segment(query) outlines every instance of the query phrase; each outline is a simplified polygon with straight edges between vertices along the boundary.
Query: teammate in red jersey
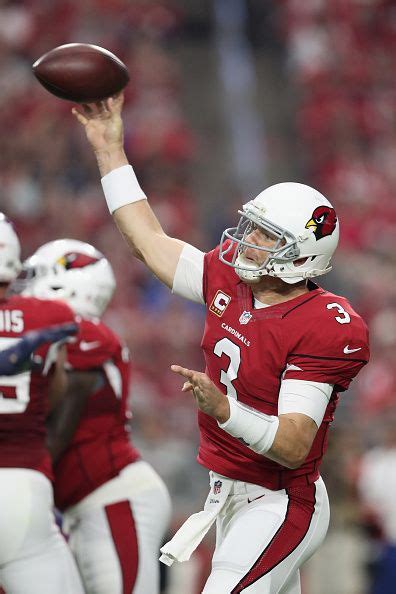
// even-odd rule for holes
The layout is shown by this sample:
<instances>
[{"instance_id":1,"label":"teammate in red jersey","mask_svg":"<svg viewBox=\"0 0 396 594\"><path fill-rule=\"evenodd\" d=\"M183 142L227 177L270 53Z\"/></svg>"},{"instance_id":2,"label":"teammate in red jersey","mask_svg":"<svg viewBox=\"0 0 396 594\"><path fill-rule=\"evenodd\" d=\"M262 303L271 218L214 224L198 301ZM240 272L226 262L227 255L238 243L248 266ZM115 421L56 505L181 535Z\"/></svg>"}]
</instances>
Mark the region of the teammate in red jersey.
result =
<instances>
[{"instance_id":1,"label":"teammate in red jersey","mask_svg":"<svg viewBox=\"0 0 396 594\"><path fill-rule=\"evenodd\" d=\"M144 261L154 274L176 293L206 305L207 315L202 345L206 363L205 373L174 365L171 369L185 379L183 390L193 392L197 404L201 436L198 461L210 470L210 491L203 511L192 516L163 548L161 560L167 564L187 559L213 523L217 521L217 538L211 573L203 590L204 594L235 594L241 592L252 594L298 594L300 590L299 568L323 541L328 527L329 509L325 486L320 476L320 464L327 447L328 430L338 401L338 393L345 390L369 358L367 327L345 298L328 293L309 280L330 270L330 261L338 242L339 223L332 205L322 194L304 184L284 183L270 187L242 207L237 227L225 230L219 247L205 254L188 244L166 235L150 208L124 152L121 113L123 99L120 95L107 101L73 110L95 152L109 209L135 256Z\"/></svg>"},{"instance_id":2,"label":"teammate in red jersey","mask_svg":"<svg viewBox=\"0 0 396 594\"><path fill-rule=\"evenodd\" d=\"M20 594L27 592L42 594L82 594L83 590L74 560L55 523L52 512L53 495L50 481L52 477L51 463L46 444L45 420L50 410L63 392L65 378L63 367L66 347L46 342L35 350L33 365L22 368L15 374L0 377L0 542L0 582L9 594ZM24 333L55 325L74 324L74 314L66 304L18 296L8 296L9 285L18 275L20 268L20 248L18 239L10 222L0 213L0 350L8 349L17 343ZM48 340L55 338L47 336Z\"/></svg>"},{"instance_id":3,"label":"teammate in red jersey","mask_svg":"<svg viewBox=\"0 0 396 594\"><path fill-rule=\"evenodd\" d=\"M39 248L25 264L29 293L43 298L62 299L80 316L78 340L68 345L66 366L69 370L69 388L67 397L55 410L50 423L50 446L55 462L55 504L63 512L65 530L70 535L69 544L77 560L86 591L92 594L155 594L159 592L159 574L158 551L170 520L170 498L163 482L151 466L140 459L139 452L131 445L127 424L130 414L127 408L130 373L129 350L121 344L120 340L100 319L115 290L115 278L108 260L91 245L77 240L64 239L50 242Z\"/></svg>"}]
</instances>

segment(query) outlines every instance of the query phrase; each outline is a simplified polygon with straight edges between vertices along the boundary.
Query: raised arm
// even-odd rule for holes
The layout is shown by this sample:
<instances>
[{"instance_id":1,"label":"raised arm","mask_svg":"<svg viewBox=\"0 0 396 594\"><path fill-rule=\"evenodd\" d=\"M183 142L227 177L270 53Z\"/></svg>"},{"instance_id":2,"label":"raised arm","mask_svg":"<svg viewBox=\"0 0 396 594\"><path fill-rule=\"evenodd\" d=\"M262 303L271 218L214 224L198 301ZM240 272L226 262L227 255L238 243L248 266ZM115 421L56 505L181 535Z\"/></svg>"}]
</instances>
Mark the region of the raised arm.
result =
<instances>
[{"instance_id":1,"label":"raised arm","mask_svg":"<svg viewBox=\"0 0 396 594\"><path fill-rule=\"evenodd\" d=\"M178 262L185 243L167 235L150 207L125 154L123 143L123 124L121 115L123 102L123 94L95 104L84 105L81 110L74 108L72 112L84 127L87 138L94 151L102 178L102 183L109 208L119 229L135 256L144 262L153 273L169 287L173 286L173 281Z\"/></svg>"}]
</instances>

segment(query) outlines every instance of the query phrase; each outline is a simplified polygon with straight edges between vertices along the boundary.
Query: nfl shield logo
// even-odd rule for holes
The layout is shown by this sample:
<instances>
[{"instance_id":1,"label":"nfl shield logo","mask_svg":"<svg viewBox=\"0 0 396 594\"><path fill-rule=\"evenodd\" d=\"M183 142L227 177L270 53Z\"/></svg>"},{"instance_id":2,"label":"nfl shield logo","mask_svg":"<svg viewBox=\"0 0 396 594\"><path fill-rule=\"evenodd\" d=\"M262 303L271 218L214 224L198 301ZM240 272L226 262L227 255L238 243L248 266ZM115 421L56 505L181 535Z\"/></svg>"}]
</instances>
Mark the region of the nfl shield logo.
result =
<instances>
[{"instance_id":1,"label":"nfl shield logo","mask_svg":"<svg viewBox=\"0 0 396 594\"><path fill-rule=\"evenodd\" d=\"M213 491L214 494L216 495L220 493L222 485L222 481L218 480L214 482Z\"/></svg>"},{"instance_id":2,"label":"nfl shield logo","mask_svg":"<svg viewBox=\"0 0 396 594\"><path fill-rule=\"evenodd\" d=\"M244 311L241 315L239 319L240 324L244 324L244 325L248 323L252 317L252 314L248 311Z\"/></svg>"}]
</instances>

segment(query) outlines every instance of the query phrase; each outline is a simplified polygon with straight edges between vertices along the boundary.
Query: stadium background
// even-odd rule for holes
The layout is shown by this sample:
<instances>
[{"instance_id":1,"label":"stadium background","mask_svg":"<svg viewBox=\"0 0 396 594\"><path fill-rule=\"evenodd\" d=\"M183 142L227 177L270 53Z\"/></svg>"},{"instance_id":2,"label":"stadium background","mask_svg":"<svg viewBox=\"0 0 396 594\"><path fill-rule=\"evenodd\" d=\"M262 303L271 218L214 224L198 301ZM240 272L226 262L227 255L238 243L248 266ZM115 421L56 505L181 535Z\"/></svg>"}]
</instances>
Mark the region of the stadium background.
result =
<instances>
[{"instance_id":1,"label":"stadium background","mask_svg":"<svg viewBox=\"0 0 396 594\"><path fill-rule=\"evenodd\" d=\"M394 80L396 61L396 7L392 0L89 0L3 0L0 4L0 124L2 132L0 167L0 207L14 222L22 240L24 258L44 242L65 236L91 242L108 256L117 274L118 290L105 319L128 342L134 362L132 431L134 440L169 485L174 501L174 528L191 512L199 509L207 491L207 474L195 461L197 438L195 409L189 397L180 393L180 381L168 370L171 362L198 368L203 367L199 347L203 318L201 308L170 295L130 256L104 206L96 165L80 128L70 114L70 105L46 93L32 77L31 64L43 53L60 44L74 41L96 43L113 51L128 64L131 76L124 115L127 153L167 232L206 250L215 245L223 228L235 222L237 208L272 182L291 180L313 184L333 201L341 220L341 242L333 271L322 281L325 288L345 294L370 324L373 360L341 401L323 469L332 505L332 522L327 541L304 571L304 594L364 594L368 587L370 569L374 563L377 540L357 496L356 484L362 453L381 442L384 429L395 421L396 353L396 268L394 244L396 221L396 90ZM174 570L167 594L196 594L207 569L211 543L209 539L189 564Z\"/></svg>"}]
</instances>

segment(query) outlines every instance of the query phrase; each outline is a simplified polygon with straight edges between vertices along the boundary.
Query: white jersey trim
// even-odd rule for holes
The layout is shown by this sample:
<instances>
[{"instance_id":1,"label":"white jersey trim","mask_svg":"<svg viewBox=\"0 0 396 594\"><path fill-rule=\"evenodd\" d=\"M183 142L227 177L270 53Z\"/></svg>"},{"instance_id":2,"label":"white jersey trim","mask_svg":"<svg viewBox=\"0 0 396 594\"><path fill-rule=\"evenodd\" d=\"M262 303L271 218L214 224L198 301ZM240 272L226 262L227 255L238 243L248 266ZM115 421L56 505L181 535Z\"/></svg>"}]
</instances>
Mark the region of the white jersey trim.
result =
<instances>
[{"instance_id":1,"label":"white jersey trim","mask_svg":"<svg viewBox=\"0 0 396 594\"><path fill-rule=\"evenodd\" d=\"M203 282L204 260L205 253L189 244L185 244L181 253L175 273L173 281L172 292L178 295L196 302L204 304L203 287Z\"/></svg>"},{"instance_id":2,"label":"white jersey trim","mask_svg":"<svg viewBox=\"0 0 396 594\"><path fill-rule=\"evenodd\" d=\"M278 415L292 413L299 413L304 414L312 418L318 427L320 427L333 390L333 385L331 384L310 381L291 379L286 379L281 382L278 404Z\"/></svg>"}]
</instances>

